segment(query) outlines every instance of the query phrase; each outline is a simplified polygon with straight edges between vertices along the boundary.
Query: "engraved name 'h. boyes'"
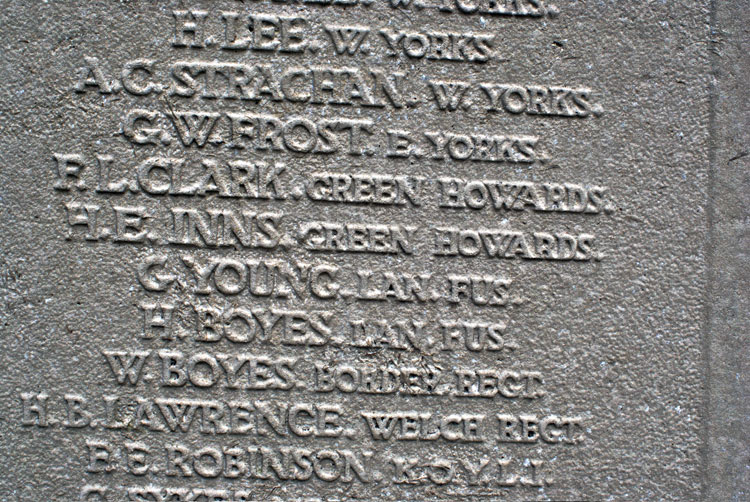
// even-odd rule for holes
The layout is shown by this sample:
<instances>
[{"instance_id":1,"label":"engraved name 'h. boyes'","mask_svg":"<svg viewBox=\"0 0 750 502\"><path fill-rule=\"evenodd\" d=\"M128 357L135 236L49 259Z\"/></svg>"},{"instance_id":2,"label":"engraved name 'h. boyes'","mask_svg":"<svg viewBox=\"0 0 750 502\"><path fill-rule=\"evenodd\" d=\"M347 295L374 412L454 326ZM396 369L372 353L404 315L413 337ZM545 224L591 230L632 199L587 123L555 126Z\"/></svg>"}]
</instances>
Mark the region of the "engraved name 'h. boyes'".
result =
<instances>
[{"instance_id":1,"label":"engraved name 'h. boyes'","mask_svg":"<svg viewBox=\"0 0 750 502\"><path fill-rule=\"evenodd\" d=\"M159 340L163 342L191 341L206 346L255 347L322 347L326 346L349 347L369 352L373 350L431 354L458 352L514 352L518 346L506 329L506 322L494 318L490 321L479 319L436 319L419 317L371 318L340 314L332 310L288 309L261 307L249 301L224 307L203 302L186 305L166 299L161 301L145 300L139 304L143 326L140 336L143 340Z\"/></svg>"}]
</instances>

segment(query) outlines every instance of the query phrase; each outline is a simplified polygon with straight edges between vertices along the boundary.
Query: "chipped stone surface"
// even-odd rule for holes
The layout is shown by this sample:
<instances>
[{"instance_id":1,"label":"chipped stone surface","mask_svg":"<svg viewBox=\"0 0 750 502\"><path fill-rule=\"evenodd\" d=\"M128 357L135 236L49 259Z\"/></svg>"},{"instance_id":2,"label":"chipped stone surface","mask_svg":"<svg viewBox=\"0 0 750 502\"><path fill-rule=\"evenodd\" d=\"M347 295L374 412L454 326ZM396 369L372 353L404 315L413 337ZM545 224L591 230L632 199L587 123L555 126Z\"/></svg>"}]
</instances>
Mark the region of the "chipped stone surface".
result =
<instances>
[{"instance_id":1,"label":"chipped stone surface","mask_svg":"<svg viewBox=\"0 0 750 502\"><path fill-rule=\"evenodd\" d=\"M747 158L747 35L741 5L521 0L167 1L5 2L0 9L4 30L0 63L5 80L0 90L0 197L1 379L0 394L0 500L202 501L499 500L744 500L747 486Z\"/></svg>"}]
</instances>

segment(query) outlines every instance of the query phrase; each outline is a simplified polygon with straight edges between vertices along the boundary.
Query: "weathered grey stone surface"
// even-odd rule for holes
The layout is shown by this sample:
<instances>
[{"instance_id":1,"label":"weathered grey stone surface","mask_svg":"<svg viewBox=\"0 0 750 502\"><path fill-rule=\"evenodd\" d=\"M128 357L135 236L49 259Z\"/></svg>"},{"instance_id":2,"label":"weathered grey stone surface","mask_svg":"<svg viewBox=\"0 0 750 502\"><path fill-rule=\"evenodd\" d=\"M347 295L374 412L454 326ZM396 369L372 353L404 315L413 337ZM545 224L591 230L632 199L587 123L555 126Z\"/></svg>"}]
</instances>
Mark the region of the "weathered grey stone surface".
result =
<instances>
[{"instance_id":1,"label":"weathered grey stone surface","mask_svg":"<svg viewBox=\"0 0 750 502\"><path fill-rule=\"evenodd\" d=\"M167 1L3 2L0 101L0 290L0 457L0 500L325 500L746 500L748 481L748 217L747 2L581 2L577 1L311 2Z\"/></svg>"},{"instance_id":2,"label":"weathered grey stone surface","mask_svg":"<svg viewBox=\"0 0 750 502\"><path fill-rule=\"evenodd\" d=\"M706 334L708 392L707 457L705 486L706 500L744 500L750 492L750 443L750 409L748 373L748 302L748 192L748 160L749 124L747 79L750 75L750 62L748 54L747 2L715 2L713 17L712 48L714 107L712 122L713 133L711 198L710 227L710 286L707 291L708 324Z\"/></svg>"}]
</instances>

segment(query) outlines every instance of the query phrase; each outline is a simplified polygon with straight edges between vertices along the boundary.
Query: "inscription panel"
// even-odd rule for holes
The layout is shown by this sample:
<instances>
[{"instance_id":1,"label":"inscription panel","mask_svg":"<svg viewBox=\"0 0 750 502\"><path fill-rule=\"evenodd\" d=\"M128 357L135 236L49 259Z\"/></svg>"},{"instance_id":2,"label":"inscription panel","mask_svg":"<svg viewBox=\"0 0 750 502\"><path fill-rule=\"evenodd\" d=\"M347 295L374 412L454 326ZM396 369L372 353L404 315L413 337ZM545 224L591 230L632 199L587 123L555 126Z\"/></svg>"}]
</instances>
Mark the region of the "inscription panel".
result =
<instances>
[{"instance_id":1,"label":"inscription panel","mask_svg":"<svg viewBox=\"0 0 750 502\"><path fill-rule=\"evenodd\" d=\"M202 1L156 2L10 3L1 10L9 28L3 58L8 84L2 92L2 236L3 337L0 451L9 465L24 466L0 477L3 500L166 501L531 500L694 500L701 491L703 404L701 337L704 291L708 156L707 1L690 6L536 0L396 0Z\"/></svg>"}]
</instances>

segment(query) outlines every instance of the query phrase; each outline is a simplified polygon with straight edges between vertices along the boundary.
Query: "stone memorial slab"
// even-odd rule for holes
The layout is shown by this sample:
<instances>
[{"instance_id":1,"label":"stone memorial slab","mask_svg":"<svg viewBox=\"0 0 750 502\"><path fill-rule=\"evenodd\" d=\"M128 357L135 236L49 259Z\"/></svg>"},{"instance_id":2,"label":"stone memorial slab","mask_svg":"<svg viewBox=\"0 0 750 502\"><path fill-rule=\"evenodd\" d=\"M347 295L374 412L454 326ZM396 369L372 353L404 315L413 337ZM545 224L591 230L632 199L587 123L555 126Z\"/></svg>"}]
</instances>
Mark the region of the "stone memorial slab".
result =
<instances>
[{"instance_id":1,"label":"stone memorial slab","mask_svg":"<svg viewBox=\"0 0 750 502\"><path fill-rule=\"evenodd\" d=\"M7 0L2 5L0 116L0 288L2 292L0 353L0 500L17 501L543 501L748 500L747 286L748 213L747 2L658 2L547 0L167 0L30 2Z\"/></svg>"}]
</instances>

